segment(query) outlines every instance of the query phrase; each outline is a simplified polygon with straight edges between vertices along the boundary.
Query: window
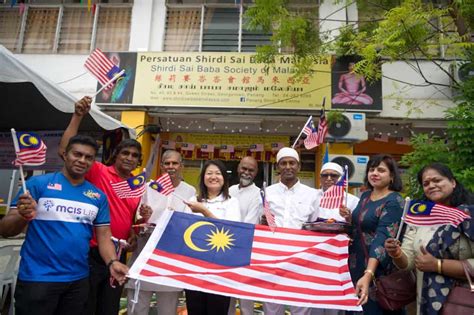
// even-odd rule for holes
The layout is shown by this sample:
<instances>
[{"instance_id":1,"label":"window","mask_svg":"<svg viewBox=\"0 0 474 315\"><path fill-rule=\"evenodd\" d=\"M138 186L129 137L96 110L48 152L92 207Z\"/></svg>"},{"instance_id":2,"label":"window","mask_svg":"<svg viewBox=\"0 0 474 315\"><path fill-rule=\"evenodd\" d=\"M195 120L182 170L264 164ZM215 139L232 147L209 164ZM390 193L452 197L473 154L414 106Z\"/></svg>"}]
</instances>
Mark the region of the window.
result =
<instances>
[{"instance_id":1,"label":"window","mask_svg":"<svg viewBox=\"0 0 474 315\"><path fill-rule=\"evenodd\" d=\"M227 52L231 51L235 52L238 51L239 29L239 8L206 8L205 13L205 19L203 31L202 51L222 51Z\"/></svg>"},{"instance_id":2,"label":"window","mask_svg":"<svg viewBox=\"0 0 474 315\"><path fill-rule=\"evenodd\" d=\"M166 32L165 34L164 51L188 51L243 52L255 52L257 46L269 44L271 35L256 31L251 32L245 29L245 22L243 13L247 7L253 3L253 0L243 0L243 6L240 5L240 1L232 0L167 0L167 7Z\"/></svg>"},{"instance_id":3,"label":"window","mask_svg":"<svg viewBox=\"0 0 474 315\"><path fill-rule=\"evenodd\" d=\"M42 7L38 8L30 8L28 11L25 30L22 51L25 53L47 53L53 51L55 35L56 35L56 28L59 12L59 8L53 8Z\"/></svg>"},{"instance_id":4,"label":"window","mask_svg":"<svg viewBox=\"0 0 474 315\"><path fill-rule=\"evenodd\" d=\"M14 8L5 8L0 10L0 43L8 49L12 51L16 51L18 40L20 33L22 19L18 12L18 9Z\"/></svg>"},{"instance_id":5,"label":"window","mask_svg":"<svg viewBox=\"0 0 474 315\"><path fill-rule=\"evenodd\" d=\"M167 18L166 23L167 27L164 48L165 51L199 51L201 15L201 9L196 9L190 8L188 9L169 9L167 12Z\"/></svg>"},{"instance_id":6,"label":"window","mask_svg":"<svg viewBox=\"0 0 474 315\"><path fill-rule=\"evenodd\" d=\"M100 18L97 25L97 32L96 47L98 47L105 51L124 51L128 50L130 36L131 14L130 8L124 7L100 7L99 14Z\"/></svg>"},{"instance_id":7,"label":"window","mask_svg":"<svg viewBox=\"0 0 474 315\"><path fill-rule=\"evenodd\" d=\"M80 0L36 0L31 4L27 0L23 14L16 8L12 8L8 5L0 6L0 43L14 52L42 54L58 53L65 54L86 54L96 47L109 51L124 51L128 50L130 35L132 4L126 4L132 0L103 0L96 4L92 9L88 10L86 1L82 5Z\"/></svg>"},{"instance_id":8,"label":"window","mask_svg":"<svg viewBox=\"0 0 474 315\"><path fill-rule=\"evenodd\" d=\"M93 27L93 15L88 12L87 8L70 8L66 7L64 10L62 19L58 50L59 53L81 53L86 54L90 51Z\"/></svg>"}]
</instances>

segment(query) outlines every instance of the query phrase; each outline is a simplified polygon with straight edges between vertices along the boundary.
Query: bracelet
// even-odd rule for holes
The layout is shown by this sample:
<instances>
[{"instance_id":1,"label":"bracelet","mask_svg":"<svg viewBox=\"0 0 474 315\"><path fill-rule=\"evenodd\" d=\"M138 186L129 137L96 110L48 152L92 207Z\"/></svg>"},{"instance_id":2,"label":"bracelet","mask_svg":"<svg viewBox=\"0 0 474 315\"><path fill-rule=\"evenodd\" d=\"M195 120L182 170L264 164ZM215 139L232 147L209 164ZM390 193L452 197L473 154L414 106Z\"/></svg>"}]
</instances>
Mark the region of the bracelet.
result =
<instances>
[{"instance_id":1,"label":"bracelet","mask_svg":"<svg viewBox=\"0 0 474 315\"><path fill-rule=\"evenodd\" d=\"M110 267L114 262L118 262L120 260L116 259L112 259L108 262L107 267L109 270L110 268Z\"/></svg>"},{"instance_id":2,"label":"bracelet","mask_svg":"<svg viewBox=\"0 0 474 315\"><path fill-rule=\"evenodd\" d=\"M437 270L438 274L442 274L442 259L437 259Z\"/></svg>"},{"instance_id":3,"label":"bracelet","mask_svg":"<svg viewBox=\"0 0 474 315\"><path fill-rule=\"evenodd\" d=\"M369 273L371 276L372 280L375 280L375 275L373 271L369 269L366 269L364 272L364 274Z\"/></svg>"}]
</instances>

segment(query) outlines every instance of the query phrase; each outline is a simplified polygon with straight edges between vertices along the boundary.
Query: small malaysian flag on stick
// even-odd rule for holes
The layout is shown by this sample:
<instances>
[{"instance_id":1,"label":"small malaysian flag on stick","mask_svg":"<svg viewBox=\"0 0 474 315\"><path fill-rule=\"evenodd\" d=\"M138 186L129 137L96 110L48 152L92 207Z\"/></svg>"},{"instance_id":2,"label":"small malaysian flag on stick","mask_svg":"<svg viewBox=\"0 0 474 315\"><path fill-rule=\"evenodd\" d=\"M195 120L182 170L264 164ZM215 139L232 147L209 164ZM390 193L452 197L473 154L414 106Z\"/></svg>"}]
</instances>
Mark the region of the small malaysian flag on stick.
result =
<instances>
[{"instance_id":1,"label":"small malaysian flag on stick","mask_svg":"<svg viewBox=\"0 0 474 315\"><path fill-rule=\"evenodd\" d=\"M137 198L142 197L146 190L146 182L145 178L146 174L145 169L141 174L132 177L126 180L119 182L110 184L111 185L118 197L122 199L129 198Z\"/></svg>"},{"instance_id":2,"label":"small malaysian flag on stick","mask_svg":"<svg viewBox=\"0 0 474 315\"><path fill-rule=\"evenodd\" d=\"M307 122L307 123L303 129L303 134L307 135L306 136L304 140L304 145L307 150L309 150L319 145L318 140L318 134L317 130L314 126L313 120L312 119Z\"/></svg>"},{"instance_id":3,"label":"small malaysian flag on stick","mask_svg":"<svg viewBox=\"0 0 474 315\"><path fill-rule=\"evenodd\" d=\"M317 135L318 135L317 142L317 146L325 142L324 141L324 140L328 132L328 121L327 123L324 107L321 111L321 114L318 126Z\"/></svg>"},{"instance_id":4,"label":"small malaysian flag on stick","mask_svg":"<svg viewBox=\"0 0 474 315\"><path fill-rule=\"evenodd\" d=\"M113 80L116 75L120 73L124 72L111 61L101 50L97 48L91 54L86 60L84 65L87 70L95 77L106 90L112 88L114 84L109 80Z\"/></svg>"},{"instance_id":5,"label":"small malaysian flag on stick","mask_svg":"<svg viewBox=\"0 0 474 315\"><path fill-rule=\"evenodd\" d=\"M344 199L344 193L346 189L347 183L346 174L345 170L340 178L337 183L330 187L324 192L322 197L320 201L320 207L327 209L339 209L343 203Z\"/></svg>"},{"instance_id":6,"label":"small malaysian flag on stick","mask_svg":"<svg viewBox=\"0 0 474 315\"><path fill-rule=\"evenodd\" d=\"M30 166L38 166L43 165L46 161L46 153L47 147L38 135L34 133L30 132L16 132L12 128L12 135L14 140L16 155L17 157L14 161L14 165L17 166L23 165Z\"/></svg>"},{"instance_id":7,"label":"small malaysian flag on stick","mask_svg":"<svg viewBox=\"0 0 474 315\"><path fill-rule=\"evenodd\" d=\"M19 166L19 170L23 191L25 193L27 192L26 181L24 175L23 169L23 165L34 166L38 166L44 164L46 160L46 152L47 148L46 146L39 136L33 133L25 132L21 132L17 133L13 127L11 130L15 150L17 158L13 162L14 166Z\"/></svg>"},{"instance_id":8,"label":"small malaysian flag on stick","mask_svg":"<svg viewBox=\"0 0 474 315\"><path fill-rule=\"evenodd\" d=\"M262 191L261 189L260 191L261 197L262 198L263 212L266 219L268 225L272 231L275 231L276 227L276 223L275 218L272 212L271 211L270 206L266 198L266 193L265 191L266 183L264 182Z\"/></svg>"},{"instance_id":9,"label":"small malaysian flag on stick","mask_svg":"<svg viewBox=\"0 0 474 315\"><path fill-rule=\"evenodd\" d=\"M465 220L471 218L470 215L459 209L438 204L428 201L413 200L410 204L408 211L405 217L405 223L416 226L437 226L449 224L456 227Z\"/></svg>"},{"instance_id":10,"label":"small malaysian flag on stick","mask_svg":"<svg viewBox=\"0 0 474 315\"><path fill-rule=\"evenodd\" d=\"M166 196L167 196L175 191L175 188L172 183L169 173L164 173L163 175L159 177L156 181L151 181L149 184L150 188Z\"/></svg>"}]
</instances>

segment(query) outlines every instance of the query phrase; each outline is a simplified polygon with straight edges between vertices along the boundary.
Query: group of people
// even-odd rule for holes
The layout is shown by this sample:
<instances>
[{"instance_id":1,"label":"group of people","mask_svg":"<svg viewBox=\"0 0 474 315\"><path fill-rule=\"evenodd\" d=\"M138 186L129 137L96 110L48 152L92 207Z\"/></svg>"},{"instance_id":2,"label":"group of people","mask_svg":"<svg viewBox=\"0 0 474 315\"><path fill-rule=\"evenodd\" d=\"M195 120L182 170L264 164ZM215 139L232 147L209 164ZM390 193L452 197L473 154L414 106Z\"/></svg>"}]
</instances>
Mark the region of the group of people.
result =
<instances>
[{"instance_id":1,"label":"group of people","mask_svg":"<svg viewBox=\"0 0 474 315\"><path fill-rule=\"evenodd\" d=\"M162 154L160 165L162 173L168 173L175 192L166 196L150 190L142 198L118 198L111 185L129 179L132 171L141 163L141 146L136 140L124 140L115 148L112 166L106 166L95 160L98 145L90 137L77 135L81 121L90 109L91 99L86 97L75 104L75 112L61 140L59 152L65 162L62 171L34 177L26 183L27 191L21 191L13 201L11 210L0 222L0 234L5 237L16 235L27 229L15 294L15 307L17 314L117 314L124 284L128 291L128 314L148 314L152 295L156 294L158 314L175 314L182 289L142 282L138 295L131 284L125 284L128 270L126 263L126 251L117 251L111 237L123 241L132 253L129 265L137 258L150 236L149 230L136 234L131 225L143 222L156 223L165 210L188 212L207 217L259 224L263 213L261 190L254 182L258 169L257 161L251 157L242 158L238 166L239 184L230 187L225 165L219 160L207 160L202 167L198 191L182 180L183 159L178 151L168 150ZM402 182L396 162L388 155L375 155L368 161L364 185L368 188L359 198L348 193L340 210L320 208L320 201L325 191L337 182L344 172L340 165L330 162L323 165L320 171L321 190L304 185L298 178L301 162L297 150L285 147L279 150L276 159L276 169L279 175L279 182L266 188L265 195L277 227L301 229L305 223L323 219L333 219L346 222L352 226L348 263L355 289L365 314L405 314L403 309L390 312L382 309L374 295L370 294L374 279L400 269L417 270L417 314L438 314L453 286L467 281L460 261L465 260L474 268L474 229L469 218L456 227L449 225L438 227L408 227L401 242L395 239L402 218L403 202L401 195ZM443 205L462 208L473 217L473 209L467 206L468 193L445 165L434 163L423 168L418 175L418 181L423 188L425 199ZM236 300L226 296L185 289L186 303L188 314L235 314ZM343 311L287 306L292 314L343 314ZM273 303L263 303L264 314L284 314L286 306ZM254 314L254 301L240 299L239 304L241 315Z\"/></svg>"}]
</instances>

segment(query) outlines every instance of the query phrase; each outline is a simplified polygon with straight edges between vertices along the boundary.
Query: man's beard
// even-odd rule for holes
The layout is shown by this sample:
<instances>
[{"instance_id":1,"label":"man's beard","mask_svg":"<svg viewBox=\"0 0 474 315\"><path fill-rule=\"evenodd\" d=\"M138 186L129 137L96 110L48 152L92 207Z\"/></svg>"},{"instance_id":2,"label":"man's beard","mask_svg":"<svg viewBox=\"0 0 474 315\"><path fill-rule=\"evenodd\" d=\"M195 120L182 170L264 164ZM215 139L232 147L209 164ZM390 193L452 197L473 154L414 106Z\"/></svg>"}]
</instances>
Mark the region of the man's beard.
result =
<instances>
[{"instance_id":1,"label":"man's beard","mask_svg":"<svg viewBox=\"0 0 474 315\"><path fill-rule=\"evenodd\" d=\"M253 183L253 179L251 178L240 177L240 185L244 187L246 187L252 184Z\"/></svg>"}]
</instances>

